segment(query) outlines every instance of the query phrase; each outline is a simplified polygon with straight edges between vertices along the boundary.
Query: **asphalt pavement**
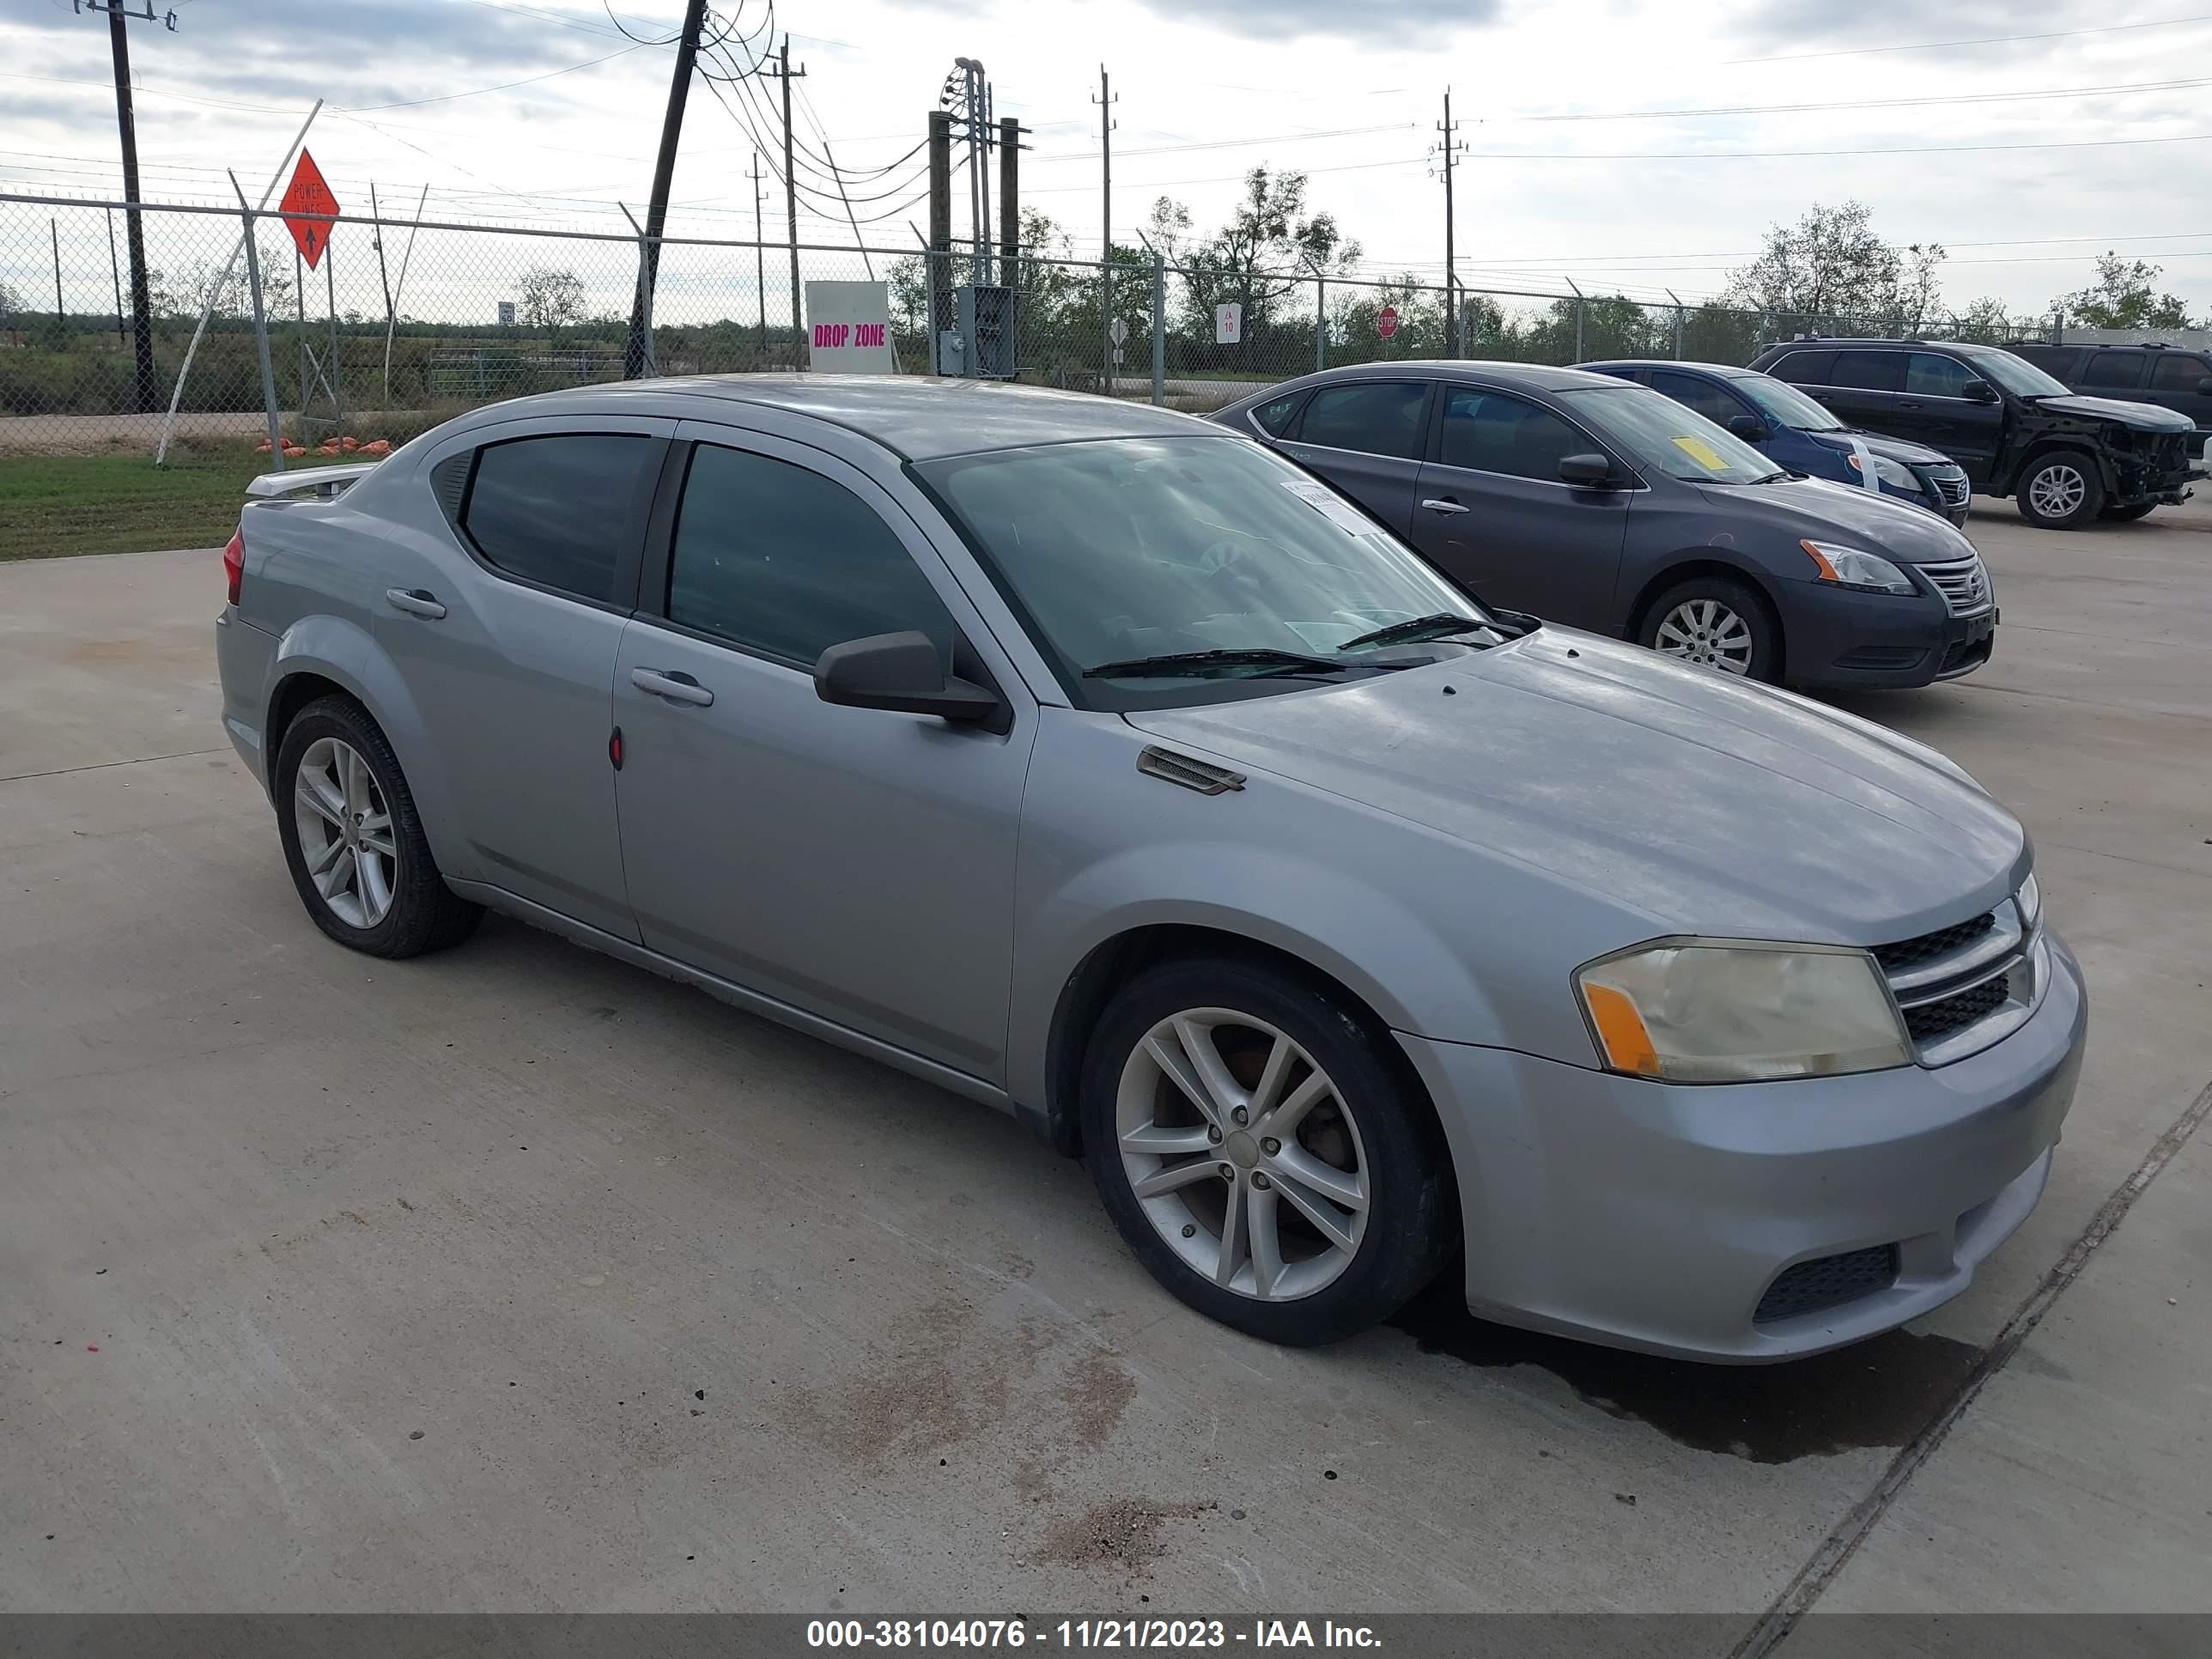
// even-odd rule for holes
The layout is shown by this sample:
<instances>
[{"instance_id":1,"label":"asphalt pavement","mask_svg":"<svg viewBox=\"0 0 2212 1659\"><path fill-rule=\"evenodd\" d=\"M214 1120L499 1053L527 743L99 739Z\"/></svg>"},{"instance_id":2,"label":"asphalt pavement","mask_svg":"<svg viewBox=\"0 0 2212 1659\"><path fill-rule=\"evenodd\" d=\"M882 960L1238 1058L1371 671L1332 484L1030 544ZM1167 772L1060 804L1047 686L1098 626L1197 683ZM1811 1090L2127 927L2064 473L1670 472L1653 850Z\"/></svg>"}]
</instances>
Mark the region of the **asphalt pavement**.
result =
<instances>
[{"instance_id":1,"label":"asphalt pavement","mask_svg":"<svg viewBox=\"0 0 2212 1659\"><path fill-rule=\"evenodd\" d=\"M1079 1166L1048 1154L1009 1119L498 918L459 951L404 964L349 955L314 931L285 879L270 810L219 731L210 628L223 583L213 550L0 565L0 1607L18 1610L1630 1611L1724 1613L1729 1639L1782 1638L1803 1608L2212 1610L2212 1147L2196 1125L2212 1096L2212 513L2194 507L2085 535L2036 533L1993 502L1969 526L1994 568L2004 617L1994 663L1968 681L1849 705L1945 749L2021 814L2035 836L2047 908L2087 966L2095 1012L2082 1086L2043 1206L1959 1301L1900 1334L1781 1369L1729 1370L1626 1356L1476 1323L1439 1292L1384 1329L1321 1352L1279 1351L1205 1322L1158 1290L1120 1245Z\"/></svg>"}]
</instances>

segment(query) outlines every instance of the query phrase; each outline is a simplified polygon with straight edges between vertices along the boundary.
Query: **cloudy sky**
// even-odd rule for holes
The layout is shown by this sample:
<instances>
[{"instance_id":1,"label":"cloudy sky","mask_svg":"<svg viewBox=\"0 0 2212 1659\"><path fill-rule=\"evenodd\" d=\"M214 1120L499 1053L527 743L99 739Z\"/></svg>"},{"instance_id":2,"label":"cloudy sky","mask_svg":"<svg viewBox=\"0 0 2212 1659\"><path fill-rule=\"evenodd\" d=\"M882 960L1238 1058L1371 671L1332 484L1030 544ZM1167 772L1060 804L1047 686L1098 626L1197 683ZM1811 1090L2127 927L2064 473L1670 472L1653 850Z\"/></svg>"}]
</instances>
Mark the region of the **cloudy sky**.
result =
<instances>
[{"instance_id":1,"label":"cloudy sky","mask_svg":"<svg viewBox=\"0 0 2212 1659\"><path fill-rule=\"evenodd\" d=\"M956 55L988 64L1000 108L1032 128L1024 191L1091 251L1101 237L1096 95L1101 60L1114 76L1114 227L1125 240L1163 192L1188 203L1201 229L1218 221L1243 169L1256 163L1310 170L1312 198L1364 245L1370 268L1440 270L1443 199L1432 153L1447 84L1461 125L1457 259L1470 284L1559 290L1564 278L1647 297L1717 294L1769 227L1818 201L1865 200L1892 240L1945 243L1944 300L1959 307L1985 294L2026 312L2083 283L2106 246L2165 266L2164 285L2212 309L2212 229L2195 210L2212 182L2212 18L2176 0L1714 0L1695 6L1632 0L776 0L772 25L806 69L796 126L806 149L867 177L850 186L872 243L911 246L913 147ZM131 24L147 196L179 201L228 201L228 166L257 191L314 97L329 100L309 143L348 208L364 208L373 179L389 212L429 185L432 216L621 228L618 199L641 211L667 86L679 0L380 0L370 6L253 0L154 0L178 25ZM9 0L0 22L0 188L107 195L118 179L106 25L58 0ZM775 141L773 82L696 85L674 188L672 233L749 234L754 134ZM853 239L824 168L804 162L801 227L810 241ZM767 0L724 0L724 72L766 45ZM766 227L781 234L781 191L770 174Z\"/></svg>"}]
</instances>

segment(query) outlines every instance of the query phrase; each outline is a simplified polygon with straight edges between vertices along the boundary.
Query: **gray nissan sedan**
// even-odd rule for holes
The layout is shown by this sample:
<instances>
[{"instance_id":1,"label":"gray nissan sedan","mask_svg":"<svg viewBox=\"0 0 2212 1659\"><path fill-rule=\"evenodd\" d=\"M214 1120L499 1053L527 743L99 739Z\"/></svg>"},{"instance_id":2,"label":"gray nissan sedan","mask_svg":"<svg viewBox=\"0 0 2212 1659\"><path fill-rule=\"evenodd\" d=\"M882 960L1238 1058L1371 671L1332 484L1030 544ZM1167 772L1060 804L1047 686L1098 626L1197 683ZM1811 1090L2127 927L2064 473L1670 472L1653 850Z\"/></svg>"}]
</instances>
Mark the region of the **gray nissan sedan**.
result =
<instances>
[{"instance_id":1,"label":"gray nissan sedan","mask_svg":"<svg viewBox=\"0 0 2212 1659\"><path fill-rule=\"evenodd\" d=\"M493 908L1027 1118L1053 1146L1084 1157L1127 1243L1169 1290L1203 1313L1274 1342L1318 1344L1384 1319L1454 1258L1480 1316L1625 1346L1730 1362L1786 1358L1869 1336L1952 1297L2038 1201L2074 1091L2087 1015L2079 970L2042 916L2027 836L2012 816L1934 750L1796 696L1472 602L1358 507L1276 453L1201 421L1115 401L995 384L760 375L596 386L476 410L375 464L259 480L225 556L229 598L216 626L226 729L273 801L283 854L308 915L338 944L394 958L457 944Z\"/></svg>"}]
</instances>

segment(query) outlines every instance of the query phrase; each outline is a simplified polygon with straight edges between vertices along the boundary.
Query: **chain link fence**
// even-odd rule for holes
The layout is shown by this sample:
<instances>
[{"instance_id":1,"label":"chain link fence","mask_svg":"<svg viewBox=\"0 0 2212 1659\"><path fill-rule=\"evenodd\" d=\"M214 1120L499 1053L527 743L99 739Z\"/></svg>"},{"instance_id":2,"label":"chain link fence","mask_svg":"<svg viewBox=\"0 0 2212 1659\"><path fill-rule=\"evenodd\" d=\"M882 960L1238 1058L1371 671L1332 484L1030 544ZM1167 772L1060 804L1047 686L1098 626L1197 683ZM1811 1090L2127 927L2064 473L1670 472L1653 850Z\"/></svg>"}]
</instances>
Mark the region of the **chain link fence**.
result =
<instances>
[{"instance_id":1,"label":"chain link fence","mask_svg":"<svg viewBox=\"0 0 2212 1659\"><path fill-rule=\"evenodd\" d=\"M150 367L142 378L132 331L124 204L0 193L0 455L161 453L177 443L259 446L274 422L283 443L314 455L406 440L466 408L535 392L624 378L642 243L620 234L526 229L431 220L343 218L328 225L327 251L310 270L276 214L148 204L139 209L149 266ZM1802 333L2049 338L2059 320L1759 313L1712 304L1652 304L1617 295L1447 289L1413 280L1147 261L1102 264L1025 253L990 262L1012 297L1011 367L1020 381L1207 410L1284 378L1338 364L1455 356L1553 364L1632 356L1747 364L1764 345ZM929 373L931 327L950 328L943 295L974 274L972 249L929 258L917 251L667 238L659 244L649 326L651 371L677 376L805 367L804 283L819 279L885 281L899 371ZM269 352L270 394L264 399L254 302L258 289Z\"/></svg>"}]
</instances>

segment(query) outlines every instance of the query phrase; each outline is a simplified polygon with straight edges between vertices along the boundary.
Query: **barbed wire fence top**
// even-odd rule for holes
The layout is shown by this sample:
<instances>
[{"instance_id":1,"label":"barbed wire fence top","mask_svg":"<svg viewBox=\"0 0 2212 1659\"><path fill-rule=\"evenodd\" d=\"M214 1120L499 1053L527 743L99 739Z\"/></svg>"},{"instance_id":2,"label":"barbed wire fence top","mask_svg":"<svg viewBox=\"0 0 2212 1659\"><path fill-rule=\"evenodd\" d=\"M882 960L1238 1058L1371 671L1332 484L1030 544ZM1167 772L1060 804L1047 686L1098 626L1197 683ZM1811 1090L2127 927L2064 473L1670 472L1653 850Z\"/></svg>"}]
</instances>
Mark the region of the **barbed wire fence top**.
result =
<instances>
[{"instance_id":1,"label":"barbed wire fence top","mask_svg":"<svg viewBox=\"0 0 2212 1659\"><path fill-rule=\"evenodd\" d=\"M336 218L319 269L307 268L281 216L182 204L139 204L149 264L157 398L145 398L134 376L127 287L119 267L126 204L0 192L0 455L155 453L165 441L258 446L269 430L254 325L252 271L258 270L282 441L308 453L405 441L468 408L531 392L621 378L641 267L641 240L616 231L495 225L384 213ZM996 272L1013 295L1013 374L1020 381L1209 410L1267 385L1323 367L1451 356L1457 313L1459 356L1557 365L1630 356L1746 364L1765 345L1801 334L1970 337L1996 343L2048 332L2054 319L1773 313L1705 301L1676 305L1602 294L1445 287L1405 275L1144 260L1085 260L1024 252ZM806 368L807 318L793 315L789 243L672 235L659 239L649 330L653 373L684 376ZM899 372L928 373L931 263L940 290L969 280L971 251L799 244L799 281L884 281ZM252 222L255 259L241 257L241 232Z\"/></svg>"}]
</instances>

